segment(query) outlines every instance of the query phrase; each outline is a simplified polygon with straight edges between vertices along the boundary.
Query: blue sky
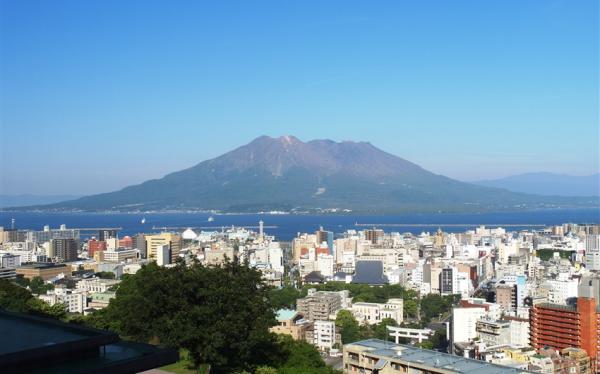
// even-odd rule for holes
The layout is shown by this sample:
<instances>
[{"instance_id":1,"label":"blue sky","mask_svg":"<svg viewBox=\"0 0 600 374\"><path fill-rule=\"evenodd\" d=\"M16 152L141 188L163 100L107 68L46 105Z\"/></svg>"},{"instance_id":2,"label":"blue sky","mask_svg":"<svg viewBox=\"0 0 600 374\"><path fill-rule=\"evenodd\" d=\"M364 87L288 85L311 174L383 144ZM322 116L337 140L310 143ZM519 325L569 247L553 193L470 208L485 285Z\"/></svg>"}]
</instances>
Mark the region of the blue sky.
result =
<instances>
[{"instance_id":1,"label":"blue sky","mask_svg":"<svg viewBox=\"0 0 600 374\"><path fill-rule=\"evenodd\" d=\"M599 171L598 88L598 1L565 1L314 1L168 2L164 1L1 1L1 118L0 141L1 193L86 194L112 190L194 165L246 143L260 135L295 135L302 139L364 140L435 172L463 180L484 179L531 171L549 171L582 175Z\"/></svg>"}]
</instances>

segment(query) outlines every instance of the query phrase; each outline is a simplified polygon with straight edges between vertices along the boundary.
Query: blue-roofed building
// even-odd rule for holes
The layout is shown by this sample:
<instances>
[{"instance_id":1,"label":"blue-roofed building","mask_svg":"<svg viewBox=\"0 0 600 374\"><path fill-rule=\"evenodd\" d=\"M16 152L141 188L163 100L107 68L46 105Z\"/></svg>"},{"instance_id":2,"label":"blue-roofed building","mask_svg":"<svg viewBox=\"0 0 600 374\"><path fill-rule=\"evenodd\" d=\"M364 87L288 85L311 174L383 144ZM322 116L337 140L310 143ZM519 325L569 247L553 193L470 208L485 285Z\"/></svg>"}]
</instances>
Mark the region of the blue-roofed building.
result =
<instances>
[{"instance_id":1,"label":"blue-roofed building","mask_svg":"<svg viewBox=\"0 0 600 374\"><path fill-rule=\"evenodd\" d=\"M355 274L352 279L352 283L360 284L379 285L384 285L389 283L387 278L384 274L383 264L381 261L366 260L362 261L356 261Z\"/></svg>"},{"instance_id":2,"label":"blue-roofed building","mask_svg":"<svg viewBox=\"0 0 600 374\"><path fill-rule=\"evenodd\" d=\"M528 371L517 367L504 366L430 350L422 349L411 346L397 344L377 339L370 339L344 345L343 354L343 373L396 374L400 373L421 374L429 373L450 374L461 373L484 374L508 374L529 373Z\"/></svg>"},{"instance_id":3,"label":"blue-roofed building","mask_svg":"<svg viewBox=\"0 0 600 374\"><path fill-rule=\"evenodd\" d=\"M292 336L293 339L298 340L304 340L307 328L311 325L309 321L305 319L303 315L295 310L287 309L279 309L276 314L277 325L272 327L269 331L279 334L284 334Z\"/></svg>"}]
</instances>

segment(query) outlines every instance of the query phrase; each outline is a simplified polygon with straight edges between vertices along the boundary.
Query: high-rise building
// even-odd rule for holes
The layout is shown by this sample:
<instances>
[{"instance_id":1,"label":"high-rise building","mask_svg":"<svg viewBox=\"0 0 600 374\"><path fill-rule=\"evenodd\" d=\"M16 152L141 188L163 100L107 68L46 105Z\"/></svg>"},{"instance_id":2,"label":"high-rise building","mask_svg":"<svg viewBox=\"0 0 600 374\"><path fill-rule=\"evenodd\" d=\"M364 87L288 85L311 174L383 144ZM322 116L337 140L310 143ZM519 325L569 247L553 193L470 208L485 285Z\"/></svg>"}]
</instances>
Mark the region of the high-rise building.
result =
<instances>
[{"instance_id":1,"label":"high-rise building","mask_svg":"<svg viewBox=\"0 0 600 374\"><path fill-rule=\"evenodd\" d=\"M366 230L364 231L365 239L369 241L373 244L377 244L382 240L384 235L384 231L380 229L377 229L373 228L375 229Z\"/></svg>"},{"instance_id":2,"label":"high-rise building","mask_svg":"<svg viewBox=\"0 0 600 374\"><path fill-rule=\"evenodd\" d=\"M334 236L332 231L324 231L322 225L319 230L315 232L316 237L317 245L321 245L323 243L327 243L329 254L333 254L333 240Z\"/></svg>"},{"instance_id":3,"label":"high-rise building","mask_svg":"<svg viewBox=\"0 0 600 374\"><path fill-rule=\"evenodd\" d=\"M138 250L141 259L146 259L147 257L146 242L145 235L141 233L134 236L132 246L133 244L133 248Z\"/></svg>"},{"instance_id":4,"label":"high-rise building","mask_svg":"<svg viewBox=\"0 0 600 374\"><path fill-rule=\"evenodd\" d=\"M133 240L130 236L126 236L121 239L118 240L118 247L121 248L132 249L133 247Z\"/></svg>"},{"instance_id":5,"label":"high-rise building","mask_svg":"<svg viewBox=\"0 0 600 374\"><path fill-rule=\"evenodd\" d=\"M516 310L517 306L517 286L508 284L498 284L495 289L495 302L501 306L505 311L509 311Z\"/></svg>"},{"instance_id":6,"label":"high-rise building","mask_svg":"<svg viewBox=\"0 0 600 374\"><path fill-rule=\"evenodd\" d=\"M88 256L89 258L93 258L95 253L101 251L106 251L107 249L107 243L104 241L100 241L93 238L88 241L87 246L88 244Z\"/></svg>"},{"instance_id":7,"label":"high-rise building","mask_svg":"<svg viewBox=\"0 0 600 374\"><path fill-rule=\"evenodd\" d=\"M588 270L596 271L600 271L600 235L593 235L586 235L585 246L585 265Z\"/></svg>"},{"instance_id":8,"label":"high-rise building","mask_svg":"<svg viewBox=\"0 0 600 374\"><path fill-rule=\"evenodd\" d=\"M339 292L318 291L311 289L306 297L297 300L297 308L298 312L304 315L306 319L313 321L321 320L325 321L329 319L330 316L334 316L342 307L347 297L347 293Z\"/></svg>"},{"instance_id":9,"label":"high-rise building","mask_svg":"<svg viewBox=\"0 0 600 374\"><path fill-rule=\"evenodd\" d=\"M599 335L597 319L600 315L596 311L596 304L594 299L579 297L575 306L562 305L545 303L534 305L531 310L530 319L530 337L531 344L534 348L539 349L546 347L557 349L562 349L571 347L584 349L590 357L596 357L598 350L598 341Z\"/></svg>"},{"instance_id":10,"label":"high-rise building","mask_svg":"<svg viewBox=\"0 0 600 374\"><path fill-rule=\"evenodd\" d=\"M454 281L456 270L452 268L443 268L439 276L440 278L440 294L445 295L450 295L454 293Z\"/></svg>"},{"instance_id":11,"label":"high-rise building","mask_svg":"<svg viewBox=\"0 0 600 374\"><path fill-rule=\"evenodd\" d=\"M51 229L49 225L44 226L43 231L27 231L27 240L33 242L42 243L49 242L54 239L73 239L80 240L80 231L76 229L69 229L63 224L57 229Z\"/></svg>"},{"instance_id":12,"label":"high-rise building","mask_svg":"<svg viewBox=\"0 0 600 374\"><path fill-rule=\"evenodd\" d=\"M99 232L98 239L101 241L105 241L110 238L116 238L117 236L117 230L113 229L106 229L104 230L99 230Z\"/></svg>"},{"instance_id":13,"label":"high-rise building","mask_svg":"<svg viewBox=\"0 0 600 374\"><path fill-rule=\"evenodd\" d=\"M471 341L477 336L476 329L476 322L486 314L486 309L483 305L479 307L472 306L468 307L457 307L453 308L451 324L451 335L452 343L465 342Z\"/></svg>"},{"instance_id":14,"label":"high-rise building","mask_svg":"<svg viewBox=\"0 0 600 374\"><path fill-rule=\"evenodd\" d=\"M598 303L600 291L600 279L584 277L580 285L576 305L562 305L546 303L534 305L530 314L530 331L531 345L538 350L547 347L561 350L570 347L583 349L592 359L594 368L599 368L600 338L600 313L598 309Z\"/></svg>"},{"instance_id":15,"label":"high-rise building","mask_svg":"<svg viewBox=\"0 0 600 374\"><path fill-rule=\"evenodd\" d=\"M173 233L168 233L164 232L160 234L152 235L145 236L146 242L147 258L156 260L158 251L162 249L164 245L168 245L170 254L170 263L174 263L177 259L180 251L182 247L182 239L181 235Z\"/></svg>"},{"instance_id":16,"label":"high-rise building","mask_svg":"<svg viewBox=\"0 0 600 374\"><path fill-rule=\"evenodd\" d=\"M59 259L65 262L77 260L77 256L79 247L79 242L75 239L53 239L51 244L52 250L54 257Z\"/></svg>"}]
</instances>

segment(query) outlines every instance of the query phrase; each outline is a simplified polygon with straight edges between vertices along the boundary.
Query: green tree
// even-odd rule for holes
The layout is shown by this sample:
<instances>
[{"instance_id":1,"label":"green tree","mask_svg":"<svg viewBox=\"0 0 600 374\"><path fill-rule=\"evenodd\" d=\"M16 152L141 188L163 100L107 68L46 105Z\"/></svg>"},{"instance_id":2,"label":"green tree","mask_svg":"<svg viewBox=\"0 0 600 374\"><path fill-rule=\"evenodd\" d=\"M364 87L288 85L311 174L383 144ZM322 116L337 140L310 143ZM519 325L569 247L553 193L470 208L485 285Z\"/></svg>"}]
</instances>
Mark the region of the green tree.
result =
<instances>
[{"instance_id":1,"label":"green tree","mask_svg":"<svg viewBox=\"0 0 600 374\"><path fill-rule=\"evenodd\" d=\"M434 333L429 339L422 342L419 346L425 349L433 349L443 351L445 351L448 345L448 341L446 339L446 329L437 329Z\"/></svg>"},{"instance_id":2,"label":"green tree","mask_svg":"<svg viewBox=\"0 0 600 374\"><path fill-rule=\"evenodd\" d=\"M2 279L0 282L0 308L10 311L17 312L23 312L25 313L30 311L30 307L27 302L34 297L32 295L28 290L13 283L7 280Z\"/></svg>"},{"instance_id":3,"label":"green tree","mask_svg":"<svg viewBox=\"0 0 600 374\"><path fill-rule=\"evenodd\" d=\"M287 285L279 289L271 289L269 292L269 297L275 309L287 308L291 309L295 308L296 300L301 297L301 292L293 287L288 285Z\"/></svg>"},{"instance_id":4,"label":"green tree","mask_svg":"<svg viewBox=\"0 0 600 374\"><path fill-rule=\"evenodd\" d=\"M14 280L14 282L20 286L25 288L29 286L30 282L30 280L29 279L19 275Z\"/></svg>"},{"instance_id":5,"label":"green tree","mask_svg":"<svg viewBox=\"0 0 600 374\"><path fill-rule=\"evenodd\" d=\"M112 272L105 271L101 271L95 273L96 276L102 279L115 279L115 274Z\"/></svg>"},{"instance_id":6,"label":"green tree","mask_svg":"<svg viewBox=\"0 0 600 374\"><path fill-rule=\"evenodd\" d=\"M255 374L278 374L278 373L277 369L269 366L261 366L256 369Z\"/></svg>"},{"instance_id":7,"label":"green tree","mask_svg":"<svg viewBox=\"0 0 600 374\"><path fill-rule=\"evenodd\" d=\"M394 319L388 318L384 318L379 324L375 325L375 326L373 330L373 337L383 340L389 340L389 333L387 330L387 326L391 326L395 327L399 325L398 324Z\"/></svg>"},{"instance_id":8,"label":"green tree","mask_svg":"<svg viewBox=\"0 0 600 374\"><path fill-rule=\"evenodd\" d=\"M139 341L164 344L173 347L186 349L195 365L206 363L211 365L211 372L218 373L252 370L261 365L271 364L273 359L270 355L277 351L274 339L267 329L275 323L274 309L268 299L269 289L264 283L260 272L235 260L219 266L209 268L195 262L189 268L180 263L172 268L160 267L154 263L142 267L136 274L125 278L116 292L116 298L103 310L91 316L90 321L95 326L113 329L126 338Z\"/></svg>"},{"instance_id":9,"label":"green tree","mask_svg":"<svg viewBox=\"0 0 600 374\"><path fill-rule=\"evenodd\" d=\"M65 319L67 315L66 304L58 303L51 305L33 296L27 303L30 313L44 316L49 317L56 319Z\"/></svg>"},{"instance_id":10,"label":"green tree","mask_svg":"<svg viewBox=\"0 0 600 374\"><path fill-rule=\"evenodd\" d=\"M37 276L32 278L29 284L30 289L33 294L46 294L49 290L53 290L54 286L51 284L46 284L44 280L41 277Z\"/></svg>"},{"instance_id":11,"label":"green tree","mask_svg":"<svg viewBox=\"0 0 600 374\"><path fill-rule=\"evenodd\" d=\"M361 339L360 327L358 323L350 311L346 310L340 310L336 316L335 325L339 328L342 339L343 344L351 343L357 341Z\"/></svg>"},{"instance_id":12,"label":"green tree","mask_svg":"<svg viewBox=\"0 0 600 374\"><path fill-rule=\"evenodd\" d=\"M51 306L43 301L33 296L30 291L18 285L7 280L0 280L0 308L13 312L28 313L35 314L47 317L62 319L66 317L66 312L64 304L58 304Z\"/></svg>"},{"instance_id":13,"label":"green tree","mask_svg":"<svg viewBox=\"0 0 600 374\"><path fill-rule=\"evenodd\" d=\"M417 317L417 313L418 305L419 300L415 298L411 299L404 299L403 308L404 316L407 318L415 318Z\"/></svg>"},{"instance_id":14,"label":"green tree","mask_svg":"<svg viewBox=\"0 0 600 374\"><path fill-rule=\"evenodd\" d=\"M326 365L315 347L307 342L301 341L295 341L289 336L280 336L278 339L280 354L285 358L284 362L277 367L277 372L281 374L332 374L337 372Z\"/></svg>"}]
</instances>

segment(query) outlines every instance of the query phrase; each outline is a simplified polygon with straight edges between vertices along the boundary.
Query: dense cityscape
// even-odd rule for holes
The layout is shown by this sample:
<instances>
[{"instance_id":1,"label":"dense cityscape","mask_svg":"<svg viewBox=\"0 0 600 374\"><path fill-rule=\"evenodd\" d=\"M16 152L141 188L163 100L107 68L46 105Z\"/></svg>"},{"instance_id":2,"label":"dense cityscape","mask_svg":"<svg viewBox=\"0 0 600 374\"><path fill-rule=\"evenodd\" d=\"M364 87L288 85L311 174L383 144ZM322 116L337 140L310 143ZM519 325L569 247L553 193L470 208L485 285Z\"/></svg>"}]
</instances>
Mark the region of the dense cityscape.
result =
<instances>
[{"instance_id":1,"label":"dense cityscape","mask_svg":"<svg viewBox=\"0 0 600 374\"><path fill-rule=\"evenodd\" d=\"M118 228L53 228L46 226L40 231L13 227L0 228L1 277L4 283L0 301L2 307L18 311L9 289L14 286L25 287L38 301L34 309L40 313L71 322L94 325L101 316L105 326L111 327L109 311L118 300L125 299L134 279L150 269L225 268L233 264L256 271L268 297L274 318L266 322L269 332L310 344L330 367L318 370L390 373L417 370L421 372L442 373L468 369L489 372L589 373L598 370L600 339L600 224L566 224L530 230L513 231L500 227L478 227L461 233L425 232L417 235L372 228L335 233L321 227L317 232L300 233L290 242L280 242L265 229L261 220L255 228L225 227L209 231L191 228L142 233L132 236L120 236ZM181 359L178 363L186 367L220 366L199 355L197 361ZM166 344L180 350L186 346L174 342Z\"/></svg>"},{"instance_id":2,"label":"dense cityscape","mask_svg":"<svg viewBox=\"0 0 600 374\"><path fill-rule=\"evenodd\" d=\"M600 0L320 1L0 0L0 374L600 374Z\"/></svg>"}]
</instances>

